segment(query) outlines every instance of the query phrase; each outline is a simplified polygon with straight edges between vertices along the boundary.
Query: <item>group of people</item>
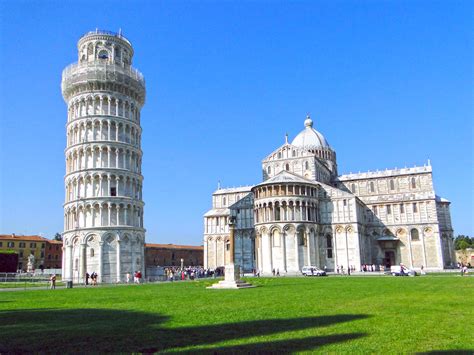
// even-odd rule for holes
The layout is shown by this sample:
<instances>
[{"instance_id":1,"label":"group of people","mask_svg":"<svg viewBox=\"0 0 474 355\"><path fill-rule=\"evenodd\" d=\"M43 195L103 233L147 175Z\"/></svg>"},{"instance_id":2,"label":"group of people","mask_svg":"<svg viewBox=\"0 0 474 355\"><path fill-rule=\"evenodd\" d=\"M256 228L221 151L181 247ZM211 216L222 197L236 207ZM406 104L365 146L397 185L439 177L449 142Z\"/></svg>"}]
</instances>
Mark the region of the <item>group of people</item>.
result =
<instances>
[{"instance_id":1,"label":"group of people","mask_svg":"<svg viewBox=\"0 0 474 355\"><path fill-rule=\"evenodd\" d=\"M141 271L135 271L134 274L133 278L133 282L136 284L140 284L142 279L142 275ZM131 276L129 272L127 272L126 277L126 282L127 284L130 283L130 278Z\"/></svg>"},{"instance_id":2,"label":"group of people","mask_svg":"<svg viewBox=\"0 0 474 355\"><path fill-rule=\"evenodd\" d=\"M466 275L468 272L468 268L472 267L471 266L470 263L466 264L462 263L458 263L458 268L460 269L461 275L462 276Z\"/></svg>"},{"instance_id":3,"label":"group of people","mask_svg":"<svg viewBox=\"0 0 474 355\"><path fill-rule=\"evenodd\" d=\"M170 267L166 267L164 271L165 271L166 280L170 281L177 280L192 280L201 278L214 277L223 275L223 268L210 269L210 268L206 269L200 266L177 267L172 266Z\"/></svg>"},{"instance_id":4,"label":"group of people","mask_svg":"<svg viewBox=\"0 0 474 355\"><path fill-rule=\"evenodd\" d=\"M351 265L347 268L347 272L346 270L343 265L337 265L336 268L337 275L338 274L346 275L346 271L349 276L351 273L356 271L356 269L354 265Z\"/></svg>"},{"instance_id":5,"label":"group of people","mask_svg":"<svg viewBox=\"0 0 474 355\"><path fill-rule=\"evenodd\" d=\"M364 272L372 272L379 271L380 269L380 267L375 267L377 266L374 264L363 264L361 267L361 271ZM376 269L378 268L378 270Z\"/></svg>"},{"instance_id":6,"label":"group of people","mask_svg":"<svg viewBox=\"0 0 474 355\"><path fill-rule=\"evenodd\" d=\"M98 274L94 271L90 274L87 272L86 271L85 278L85 286L88 286L89 284L89 278L91 281L91 285L93 286L97 286Z\"/></svg>"}]
</instances>

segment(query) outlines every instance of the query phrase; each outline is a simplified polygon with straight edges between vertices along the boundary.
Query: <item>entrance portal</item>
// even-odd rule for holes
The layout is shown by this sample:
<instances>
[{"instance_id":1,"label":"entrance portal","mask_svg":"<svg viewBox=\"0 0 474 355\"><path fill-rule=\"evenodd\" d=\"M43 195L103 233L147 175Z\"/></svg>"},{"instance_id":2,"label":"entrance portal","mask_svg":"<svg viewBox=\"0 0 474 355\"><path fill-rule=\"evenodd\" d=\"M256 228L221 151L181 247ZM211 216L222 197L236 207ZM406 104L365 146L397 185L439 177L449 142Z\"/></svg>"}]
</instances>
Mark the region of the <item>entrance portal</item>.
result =
<instances>
[{"instance_id":1,"label":"entrance portal","mask_svg":"<svg viewBox=\"0 0 474 355\"><path fill-rule=\"evenodd\" d=\"M393 265L395 265L395 252L393 251L385 251L385 257L384 259L385 263L385 267L389 269Z\"/></svg>"}]
</instances>

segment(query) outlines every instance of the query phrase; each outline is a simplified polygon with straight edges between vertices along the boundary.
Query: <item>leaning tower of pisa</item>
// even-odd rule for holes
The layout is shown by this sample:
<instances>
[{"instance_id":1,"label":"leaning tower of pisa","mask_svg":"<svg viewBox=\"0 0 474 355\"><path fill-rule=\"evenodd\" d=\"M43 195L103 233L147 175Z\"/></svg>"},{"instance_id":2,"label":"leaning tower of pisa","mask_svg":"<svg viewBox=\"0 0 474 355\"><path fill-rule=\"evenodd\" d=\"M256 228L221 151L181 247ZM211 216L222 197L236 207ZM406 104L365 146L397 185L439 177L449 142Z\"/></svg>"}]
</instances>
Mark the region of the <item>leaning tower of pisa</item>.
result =
<instances>
[{"instance_id":1,"label":"leaning tower of pisa","mask_svg":"<svg viewBox=\"0 0 474 355\"><path fill-rule=\"evenodd\" d=\"M63 279L82 283L85 273L96 272L102 282L119 282L124 280L126 273L139 270L144 274L145 269L144 256L145 230L143 226L143 213L141 161L142 161L140 111L145 101L145 83L143 75L131 66L134 52L131 44L122 34L96 30L81 37L78 42L78 61L65 68L62 74L62 93L67 106L67 146L65 150L66 165L63 244Z\"/></svg>"}]
</instances>

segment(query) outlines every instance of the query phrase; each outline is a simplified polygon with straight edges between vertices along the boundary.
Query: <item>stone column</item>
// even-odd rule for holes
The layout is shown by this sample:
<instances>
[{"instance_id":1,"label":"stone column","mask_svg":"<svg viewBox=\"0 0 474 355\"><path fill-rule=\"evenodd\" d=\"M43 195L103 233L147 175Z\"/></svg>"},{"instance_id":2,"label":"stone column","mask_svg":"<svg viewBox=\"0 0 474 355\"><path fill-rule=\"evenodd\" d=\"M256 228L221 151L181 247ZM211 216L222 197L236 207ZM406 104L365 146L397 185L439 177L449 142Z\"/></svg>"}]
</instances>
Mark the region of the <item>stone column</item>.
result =
<instances>
[{"instance_id":1,"label":"stone column","mask_svg":"<svg viewBox=\"0 0 474 355\"><path fill-rule=\"evenodd\" d=\"M269 264L269 272L272 272L273 268L273 245L272 237L270 233L269 232L267 236L268 242L268 246Z\"/></svg>"},{"instance_id":2,"label":"stone column","mask_svg":"<svg viewBox=\"0 0 474 355\"><path fill-rule=\"evenodd\" d=\"M116 280L117 282L121 282L121 243L120 243L121 241L117 239L116 244Z\"/></svg>"},{"instance_id":3,"label":"stone column","mask_svg":"<svg viewBox=\"0 0 474 355\"><path fill-rule=\"evenodd\" d=\"M87 266L86 261L86 244L84 243L81 244L80 263L80 267L79 276L80 280L84 281L85 277L86 269Z\"/></svg>"},{"instance_id":4,"label":"stone column","mask_svg":"<svg viewBox=\"0 0 474 355\"><path fill-rule=\"evenodd\" d=\"M67 280L66 269L66 248L63 243L62 250L62 279Z\"/></svg>"},{"instance_id":5,"label":"stone column","mask_svg":"<svg viewBox=\"0 0 474 355\"><path fill-rule=\"evenodd\" d=\"M412 246L411 232L412 231L408 230L407 237L408 241L409 261L410 268L413 268L413 263Z\"/></svg>"},{"instance_id":6,"label":"stone column","mask_svg":"<svg viewBox=\"0 0 474 355\"><path fill-rule=\"evenodd\" d=\"M146 272L145 267L145 245L144 243L140 243L141 249L141 269L143 277L144 278L146 276L145 273Z\"/></svg>"},{"instance_id":7,"label":"stone column","mask_svg":"<svg viewBox=\"0 0 474 355\"><path fill-rule=\"evenodd\" d=\"M307 239L307 257L308 265L310 266L312 265L311 258L311 237L310 233L306 232L305 231L305 235Z\"/></svg>"},{"instance_id":8,"label":"stone column","mask_svg":"<svg viewBox=\"0 0 474 355\"><path fill-rule=\"evenodd\" d=\"M229 229L230 233L229 240L229 264L234 265L235 263L235 240L234 242L235 234L235 227L233 222L229 221Z\"/></svg>"},{"instance_id":9,"label":"stone column","mask_svg":"<svg viewBox=\"0 0 474 355\"><path fill-rule=\"evenodd\" d=\"M346 258L346 272L350 273L349 272L349 267L350 269L349 263L349 259L348 242L348 231L346 227L345 230L345 240Z\"/></svg>"},{"instance_id":10,"label":"stone column","mask_svg":"<svg viewBox=\"0 0 474 355\"><path fill-rule=\"evenodd\" d=\"M321 267L320 258L320 240L319 236L315 231L314 239L315 237L315 251L316 265L319 269Z\"/></svg>"},{"instance_id":11,"label":"stone column","mask_svg":"<svg viewBox=\"0 0 474 355\"><path fill-rule=\"evenodd\" d=\"M425 269L427 267L426 262L427 264L426 256L425 239L425 234L423 230L423 233L419 233L423 235L421 235L422 247L422 253L423 265Z\"/></svg>"},{"instance_id":12,"label":"stone column","mask_svg":"<svg viewBox=\"0 0 474 355\"><path fill-rule=\"evenodd\" d=\"M98 256L99 264L98 281L101 282L103 281L103 246L104 242L100 240L99 245Z\"/></svg>"},{"instance_id":13,"label":"stone column","mask_svg":"<svg viewBox=\"0 0 474 355\"><path fill-rule=\"evenodd\" d=\"M214 244L215 262L214 268L217 268L218 264L218 244L217 237L214 242Z\"/></svg>"},{"instance_id":14,"label":"stone column","mask_svg":"<svg viewBox=\"0 0 474 355\"><path fill-rule=\"evenodd\" d=\"M298 233L299 232L295 231L295 271L298 272L299 272L299 252Z\"/></svg>"},{"instance_id":15,"label":"stone column","mask_svg":"<svg viewBox=\"0 0 474 355\"><path fill-rule=\"evenodd\" d=\"M203 264L204 269L207 269L208 267L208 249L207 251L208 245L208 243L207 236L204 241L204 262L203 260L204 266Z\"/></svg>"},{"instance_id":16,"label":"stone column","mask_svg":"<svg viewBox=\"0 0 474 355\"><path fill-rule=\"evenodd\" d=\"M282 250L283 256L282 254L283 262L283 270L286 274L287 270L287 257L286 248L287 232L283 230L282 237Z\"/></svg>"},{"instance_id":17,"label":"stone column","mask_svg":"<svg viewBox=\"0 0 474 355\"><path fill-rule=\"evenodd\" d=\"M131 255L132 261L131 265L132 267L132 273L135 273L136 269L136 259L135 254L136 242L132 240L131 243Z\"/></svg>"},{"instance_id":18,"label":"stone column","mask_svg":"<svg viewBox=\"0 0 474 355\"><path fill-rule=\"evenodd\" d=\"M73 279L73 248L72 244L71 244L67 246L67 255L66 259L68 260L67 271L67 279L68 281L72 281Z\"/></svg>"}]
</instances>

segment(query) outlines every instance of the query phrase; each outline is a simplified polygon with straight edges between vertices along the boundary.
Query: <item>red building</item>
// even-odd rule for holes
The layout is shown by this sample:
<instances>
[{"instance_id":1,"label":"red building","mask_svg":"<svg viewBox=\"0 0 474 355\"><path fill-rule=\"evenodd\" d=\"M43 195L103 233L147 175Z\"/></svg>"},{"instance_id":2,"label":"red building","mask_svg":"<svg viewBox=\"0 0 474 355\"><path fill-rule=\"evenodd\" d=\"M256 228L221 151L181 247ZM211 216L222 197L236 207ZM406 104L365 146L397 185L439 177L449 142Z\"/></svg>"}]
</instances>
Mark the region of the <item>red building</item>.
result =
<instances>
[{"instance_id":1,"label":"red building","mask_svg":"<svg viewBox=\"0 0 474 355\"><path fill-rule=\"evenodd\" d=\"M52 240L48 240L46 244L45 253L44 263L44 267L47 269L55 268L56 269L62 268L62 245L63 245L62 241Z\"/></svg>"},{"instance_id":2,"label":"red building","mask_svg":"<svg viewBox=\"0 0 474 355\"><path fill-rule=\"evenodd\" d=\"M145 253L146 265L147 267L156 266L181 266L181 259L183 259L183 266L203 266L203 246L192 246L168 244L145 244Z\"/></svg>"}]
</instances>

